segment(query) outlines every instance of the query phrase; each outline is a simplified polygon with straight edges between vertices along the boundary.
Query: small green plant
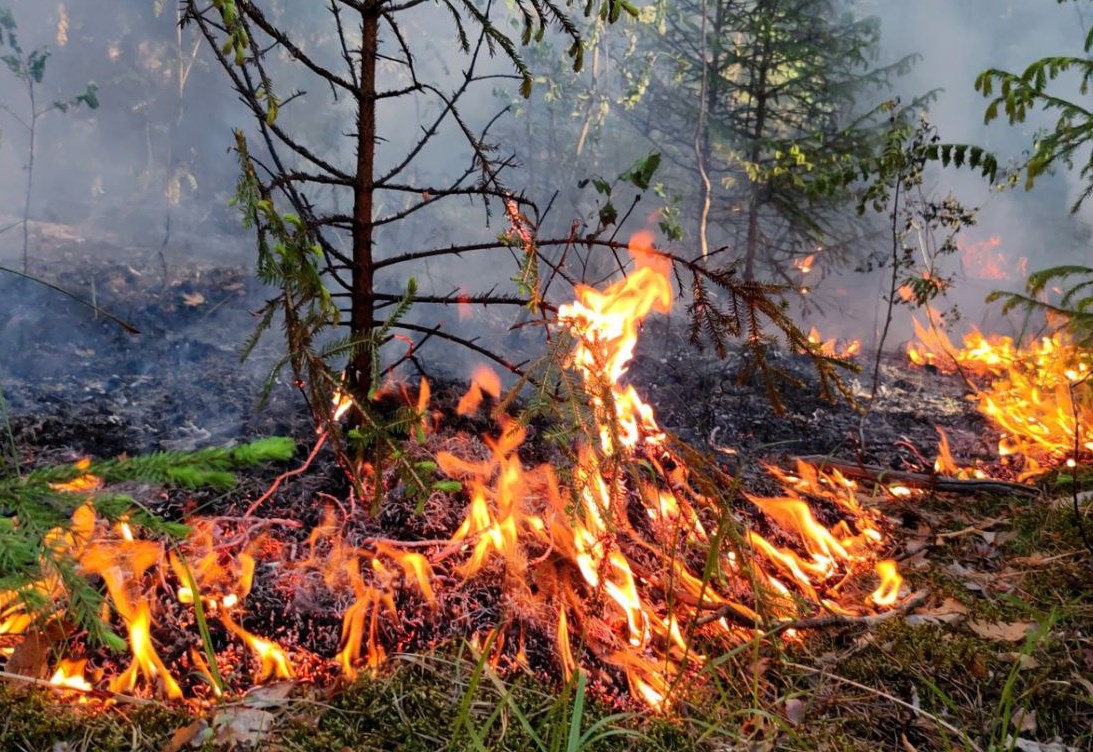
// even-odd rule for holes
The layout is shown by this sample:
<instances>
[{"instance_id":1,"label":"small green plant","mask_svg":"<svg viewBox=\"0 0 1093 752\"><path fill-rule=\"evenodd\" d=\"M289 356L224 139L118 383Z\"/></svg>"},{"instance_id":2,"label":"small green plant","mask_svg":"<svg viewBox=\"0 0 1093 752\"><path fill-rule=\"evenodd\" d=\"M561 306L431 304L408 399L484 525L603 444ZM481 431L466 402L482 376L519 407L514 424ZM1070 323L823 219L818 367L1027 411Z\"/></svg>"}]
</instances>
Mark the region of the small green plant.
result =
<instances>
[{"instance_id":1,"label":"small green plant","mask_svg":"<svg viewBox=\"0 0 1093 752\"><path fill-rule=\"evenodd\" d=\"M1050 612L1041 617L1028 635L1023 646L1014 660L1006 677L998 703L996 721L988 748L988 752L1010 752L1016 748L1017 738L1010 734L1010 726L1020 708L1018 704L1021 700L1017 688L1023 666L1035 650L1046 645L1053 628L1059 620L1060 616L1058 609L1053 607Z\"/></svg>"},{"instance_id":2,"label":"small green plant","mask_svg":"<svg viewBox=\"0 0 1093 752\"><path fill-rule=\"evenodd\" d=\"M51 111L65 112L82 104L94 110L99 106L96 84L90 82L83 92L65 100L57 100L43 106L39 101L41 95L38 88L43 82L47 62L51 54L50 48L43 46L25 53L17 38L18 29L12 10L0 6L0 47L6 46L11 52L0 57L10 72L24 84L26 95L26 105L21 112L0 102L0 108L26 131L28 139L23 213L20 224L23 230L23 272L28 270L29 229L28 225L32 201L38 120Z\"/></svg>"},{"instance_id":3,"label":"small green plant","mask_svg":"<svg viewBox=\"0 0 1093 752\"><path fill-rule=\"evenodd\" d=\"M945 275L941 261L957 251L956 237L961 230L976 223L975 214L950 195L940 198L931 195L924 182L926 166L933 161L981 168L985 159L993 164L993 158L979 150L970 159L965 156L966 147L941 144L936 130L921 113L919 102L905 108L894 100L884 106L890 112L889 126L879 155L867 171L872 177L859 202L858 211L862 213L869 209L888 220L886 247L868 256L858 271L872 271L879 268L890 268L889 286L885 296L886 311L874 362L870 403L875 399L879 383L880 361L896 305L905 304L914 307L927 307L952 286L952 275Z\"/></svg>"}]
</instances>

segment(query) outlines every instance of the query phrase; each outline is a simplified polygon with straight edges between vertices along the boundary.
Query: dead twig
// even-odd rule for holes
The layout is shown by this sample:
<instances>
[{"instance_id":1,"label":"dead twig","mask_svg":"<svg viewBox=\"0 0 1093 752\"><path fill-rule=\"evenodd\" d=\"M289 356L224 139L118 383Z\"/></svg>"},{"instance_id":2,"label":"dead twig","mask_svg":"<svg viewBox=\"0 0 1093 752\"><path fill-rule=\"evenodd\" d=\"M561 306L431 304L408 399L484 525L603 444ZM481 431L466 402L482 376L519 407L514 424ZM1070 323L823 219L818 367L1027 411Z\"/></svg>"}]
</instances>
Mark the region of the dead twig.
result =
<instances>
[{"instance_id":1,"label":"dead twig","mask_svg":"<svg viewBox=\"0 0 1093 752\"><path fill-rule=\"evenodd\" d=\"M822 455L807 455L794 458L819 467L837 470L849 479L866 480L882 485L902 485L919 489L947 493L1015 495L1025 497L1039 497L1043 494L1039 489L1023 484L993 479L960 479L925 473L916 473L845 461Z\"/></svg>"},{"instance_id":2,"label":"dead twig","mask_svg":"<svg viewBox=\"0 0 1093 752\"><path fill-rule=\"evenodd\" d=\"M278 488L282 482L291 477L299 475L307 471L325 442L327 437L327 432L323 431L319 436L312 450L309 455L301 466L293 470L287 471L278 476L273 482L268 490L248 507L243 516L245 518L251 517L258 507L272 496Z\"/></svg>"}]
</instances>

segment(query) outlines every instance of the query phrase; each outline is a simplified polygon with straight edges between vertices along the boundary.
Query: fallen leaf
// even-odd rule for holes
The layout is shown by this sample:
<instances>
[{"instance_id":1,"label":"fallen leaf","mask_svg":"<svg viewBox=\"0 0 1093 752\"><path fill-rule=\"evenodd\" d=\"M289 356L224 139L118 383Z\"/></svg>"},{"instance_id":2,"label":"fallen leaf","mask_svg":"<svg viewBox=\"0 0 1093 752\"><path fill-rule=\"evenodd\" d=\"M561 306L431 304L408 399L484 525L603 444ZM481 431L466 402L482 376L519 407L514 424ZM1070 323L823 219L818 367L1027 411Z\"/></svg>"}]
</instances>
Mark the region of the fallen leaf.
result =
<instances>
[{"instance_id":1,"label":"fallen leaf","mask_svg":"<svg viewBox=\"0 0 1093 752\"><path fill-rule=\"evenodd\" d=\"M907 623L911 625L946 623L953 623L963 620L967 613L967 608L957 600L947 596L938 606L928 609L920 609L906 618Z\"/></svg>"},{"instance_id":2,"label":"fallen leaf","mask_svg":"<svg viewBox=\"0 0 1093 752\"><path fill-rule=\"evenodd\" d=\"M173 734L171 739L161 752L181 752L186 746L199 747L212 735L208 723L203 719L198 719L187 725L176 730Z\"/></svg>"},{"instance_id":3,"label":"fallen leaf","mask_svg":"<svg viewBox=\"0 0 1093 752\"><path fill-rule=\"evenodd\" d=\"M800 724L804 719L807 707L806 703L797 698L787 698L784 703L786 718L790 724L795 726Z\"/></svg>"},{"instance_id":4,"label":"fallen leaf","mask_svg":"<svg viewBox=\"0 0 1093 752\"><path fill-rule=\"evenodd\" d=\"M255 708L233 707L219 711L212 722L215 733L215 743L219 746L230 747L237 744L258 747L273 725L274 715L267 711Z\"/></svg>"},{"instance_id":5,"label":"fallen leaf","mask_svg":"<svg viewBox=\"0 0 1093 752\"><path fill-rule=\"evenodd\" d=\"M286 700L292 693L296 686L295 682L281 681L253 688L245 694L242 701L245 706L255 708L265 708L280 707L284 705Z\"/></svg>"},{"instance_id":6,"label":"fallen leaf","mask_svg":"<svg viewBox=\"0 0 1093 752\"><path fill-rule=\"evenodd\" d=\"M1006 740L1007 746L1012 745L1013 748L1022 752L1079 752L1078 748L1066 745L1057 739L1050 742L1039 742L1032 740L1020 738L1014 740L1010 737Z\"/></svg>"},{"instance_id":7,"label":"fallen leaf","mask_svg":"<svg viewBox=\"0 0 1093 752\"><path fill-rule=\"evenodd\" d=\"M987 576L984 573L972 570L957 562L953 561L944 568L946 572L961 580L962 583L965 588L972 591L980 591L984 590L984 584L979 581Z\"/></svg>"},{"instance_id":8,"label":"fallen leaf","mask_svg":"<svg viewBox=\"0 0 1093 752\"><path fill-rule=\"evenodd\" d=\"M968 627L979 636L988 639L1010 642L1019 642L1025 639L1035 626L1035 622L1016 622L1012 623L998 622L981 622L971 619L968 623Z\"/></svg>"},{"instance_id":9,"label":"fallen leaf","mask_svg":"<svg viewBox=\"0 0 1093 752\"><path fill-rule=\"evenodd\" d=\"M1027 732L1031 733L1035 733L1037 729L1036 710L1029 711L1022 708L1018 708L1011 718L1011 723L1015 731L1019 733Z\"/></svg>"},{"instance_id":10,"label":"fallen leaf","mask_svg":"<svg viewBox=\"0 0 1093 752\"><path fill-rule=\"evenodd\" d=\"M1006 652L998 654L998 657L1004 660L1012 661L1016 661L1020 669L1033 669L1039 667L1039 662L1034 658L1028 654L1016 652Z\"/></svg>"},{"instance_id":11,"label":"fallen leaf","mask_svg":"<svg viewBox=\"0 0 1093 752\"><path fill-rule=\"evenodd\" d=\"M182 298L185 305L189 307L197 307L202 305L207 301L201 292L196 291L192 293L182 293Z\"/></svg>"},{"instance_id":12,"label":"fallen leaf","mask_svg":"<svg viewBox=\"0 0 1093 752\"><path fill-rule=\"evenodd\" d=\"M5 672L12 674L40 679L46 679L50 675L49 666L50 654L58 639L54 636L48 635L35 629L27 632L15 646L4 668Z\"/></svg>"}]
</instances>

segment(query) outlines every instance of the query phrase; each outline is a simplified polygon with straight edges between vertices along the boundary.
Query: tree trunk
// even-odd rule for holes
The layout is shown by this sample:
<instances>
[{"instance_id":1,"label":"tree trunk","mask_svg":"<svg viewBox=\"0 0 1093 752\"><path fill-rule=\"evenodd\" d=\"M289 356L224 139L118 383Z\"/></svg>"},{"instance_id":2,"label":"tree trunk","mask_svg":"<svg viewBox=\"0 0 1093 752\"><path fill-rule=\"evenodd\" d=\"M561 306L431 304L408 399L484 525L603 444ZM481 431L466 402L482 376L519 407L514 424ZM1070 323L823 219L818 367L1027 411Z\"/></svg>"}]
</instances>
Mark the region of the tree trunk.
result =
<instances>
[{"instance_id":1,"label":"tree trunk","mask_svg":"<svg viewBox=\"0 0 1093 752\"><path fill-rule=\"evenodd\" d=\"M759 53L755 75L751 83L753 95L755 99L755 120L751 135L752 139L752 148L749 157L754 170L758 170L762 156L762 139L766 128L768 95L768 79L772 54L770 33L766 33L762 42L762 49ZM749 194L744 274L744 280L750 282L755 279L755 264L759 253L760 227L759 218L761 182L752 179Z\"/></svg>"},{"instance_id":2,"label":"tree trunk","mask_svg":"<svg viewBox=\"0 0 1093 752\"><path fill-rule=\"evenodd\" d=\"M376 143L376 56L378 48L379 2L368 2L361 12L362 22L361 67L357 122L357 158L352 229L352 279L350 328L354 340L360 341L369 336L375 326L373 220L375 147ZM354 396L361 401L366 399L374 378L371 347L363 346L356 349L349 363L349 387Z\"/></svg>"}]
</instances>

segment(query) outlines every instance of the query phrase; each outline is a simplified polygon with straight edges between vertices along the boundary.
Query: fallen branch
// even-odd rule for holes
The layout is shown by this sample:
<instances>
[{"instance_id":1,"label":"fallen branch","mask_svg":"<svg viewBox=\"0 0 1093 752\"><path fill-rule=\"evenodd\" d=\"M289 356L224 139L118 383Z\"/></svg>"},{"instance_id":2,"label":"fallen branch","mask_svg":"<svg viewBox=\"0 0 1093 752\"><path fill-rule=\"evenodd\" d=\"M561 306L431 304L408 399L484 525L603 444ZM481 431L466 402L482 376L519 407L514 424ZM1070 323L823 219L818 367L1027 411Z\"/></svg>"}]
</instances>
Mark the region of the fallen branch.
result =
<instances>
[{"instance_id":1,"label":"fallen branch","mask_svg":"<svg viewBox=\"0 0 1093 752\"><path fill-rule=\"evenodd\" d=\"M994 479L957 479L930 473L918 473L894 470L886 468L839 460L825 455L807 455L794 458L821 468L835 469L850 479L867 480L882 485L901 485L917 489L948 493L1013 495L1027 497L1038 497L1042 495L1039 489L1023 484Z\"/></svg>"},{"instance_id":2,"label":"fallen branch","mask_svg":"<svg viewBox=\"0 0 1093 752\"><path fill-rule=\"evenodd\" d=\"M56 684L48 680L4 671L0 671L0 681L24 683L39 687L47 688L60 694L73 693L82 695L104 701L114 701L122 704L143 705L155 704L155 701L100 689L89 689L66 685Z\"/></svg>"},{"instance_id":3,"label":"fallen branch","mask_svg":"<svg viewBox=\"0 0 1093 752\"><path fill-rule=\"evenodd\" d=\"M813 629L837 626L872 626L912 611L924 602L928 595L928 591L921 590L914 593L893 609L878 614L862 616L853 616L833 614L783 622L778 623L769 634L773 634L790 629Z\"/></svg>"}]
</instances>

